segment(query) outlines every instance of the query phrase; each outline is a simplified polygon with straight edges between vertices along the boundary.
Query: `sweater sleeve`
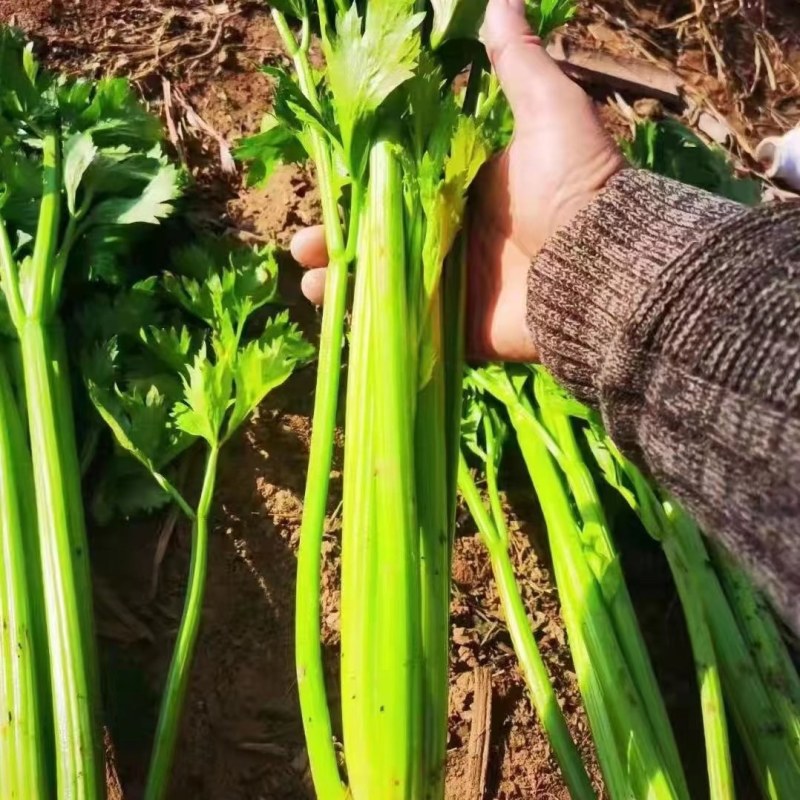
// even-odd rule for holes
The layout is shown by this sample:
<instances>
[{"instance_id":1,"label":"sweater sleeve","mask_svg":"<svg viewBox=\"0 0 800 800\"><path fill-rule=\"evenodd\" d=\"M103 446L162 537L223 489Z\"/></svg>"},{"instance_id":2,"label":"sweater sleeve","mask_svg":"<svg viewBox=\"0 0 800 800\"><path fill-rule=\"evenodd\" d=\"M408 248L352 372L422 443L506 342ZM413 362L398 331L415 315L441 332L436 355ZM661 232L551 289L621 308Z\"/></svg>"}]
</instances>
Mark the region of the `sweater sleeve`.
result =
<instances>
[{"instance_id":1,"label":"sweater sleeve","mask_svg":"<svg viewBox=\"0 0 800 800\"><path fill-rule=\"evenodd\" d=\"M800 633L800 203L789 203L750 209L649 173L627 170L615 177L597 199L551 239L530 267L528 325L544 364L578 397L600 409L609 432L621 449L685 505L707 532L748 565L792 628Z\"/></svg>"}]
</instances>

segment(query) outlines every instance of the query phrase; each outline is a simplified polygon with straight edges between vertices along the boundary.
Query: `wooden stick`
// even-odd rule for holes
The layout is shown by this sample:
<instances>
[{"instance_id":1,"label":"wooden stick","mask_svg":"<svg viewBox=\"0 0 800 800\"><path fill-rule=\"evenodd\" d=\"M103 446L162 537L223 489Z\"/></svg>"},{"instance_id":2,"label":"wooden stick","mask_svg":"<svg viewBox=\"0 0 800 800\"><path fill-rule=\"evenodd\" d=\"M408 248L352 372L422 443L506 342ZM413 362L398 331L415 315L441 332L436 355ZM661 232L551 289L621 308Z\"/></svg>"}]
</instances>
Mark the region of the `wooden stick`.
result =
<instances>
[{"instance_id":1,"label":"wooden stick","mask_svg":"<svg viewBox=\"0 0 800 800\"><path fill-rule=\"evenodd\" d=\"M491 735L492 687L491 670L486 667L476 667L473 674L474 686L474 698L471 711L472 719L468 750L467 784L468 790L467 800L483 800L486 792L486 786Z\"/></svg>"}]
</instances>

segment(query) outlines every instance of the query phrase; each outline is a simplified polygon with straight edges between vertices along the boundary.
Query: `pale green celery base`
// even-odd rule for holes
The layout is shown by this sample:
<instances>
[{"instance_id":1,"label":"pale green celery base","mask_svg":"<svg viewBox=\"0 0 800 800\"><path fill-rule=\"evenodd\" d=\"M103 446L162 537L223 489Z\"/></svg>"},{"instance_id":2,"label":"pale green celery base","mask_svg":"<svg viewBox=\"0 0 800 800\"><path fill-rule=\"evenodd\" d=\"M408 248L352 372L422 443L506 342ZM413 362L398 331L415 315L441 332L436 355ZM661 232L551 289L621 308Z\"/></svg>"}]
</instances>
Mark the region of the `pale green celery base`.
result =
<instances>
[{"instance_id":1,"label":"pale green celery base","mask_svg":"<svg viewBox=\"0 0 800 800\"><path fill-rule=\"evenodd\" d=\"M41 711L42 701L48 702L49 693L40 698L38 672L44 665L37 650L32 612L35 599L29 576L31 571L26 562L29 552L25 546L25 538L35 538L37 532L26 524L31 515L24 512L22 506L28 499L29 492L25 484L32 484L33 478L27 453L18 449L25 446L17 407L4 361L0 355L0 626L4 634L0 637L0 730L0 797L20 800L48 797L48 774L46 758L49 748L45 745Z\"/></svg>"},{"instance_id":2,"label":"pale green celery base","mask_svg":"<svg viewBox=\"0 0 800 800\"><path fill-rule=\"evenodd\" d=\"M82 499L72 418L65 425L64 398L68 384L65 366L58 359L58 349L49 339L51 332L36 322L25 322L20 331L39 527L39 540L48 638L56 748L56 774L59 796L77 800L96 800L104 795L105 786L98 706L96 652L91 615L91 588L86 537L82 515Z\"/></svg>"},{"instance_id":3,"label":"pale green celery base","mask_svg":"<svg viewBox=\"0 0 800 800\"><path fill-rule=\"evenodd\" d=\"M774 614L763 597L743 570L732 562L731 558L718 546L712 546L713 560L727 597L758 665L764 683L793 743L796 760L800 765L800 677L776 621Z\"/></svg>"},{"instance_id":4,"label":"pale green celery base","mask_svg":"<svg viewBox=\"0 0 800 800\"><path fill-rule=\"evenodd\" d=\"M623 574L620 560L594 480L585 462L574 432L572 419L556 409L548 408L544 399L542 405L543 418L563 453L567 464L566 478L583 521L580 531L584 548L599 549L602 562L595 558L588 559L610 612L619 643L639 694L678 796L688 800L689 794L682 762L666 708L641 631L631 597Z\"/></svg>"},{"instance_id":5,"label":"pale green celery base","mask_svg":"<svg viewBox=\"0 0 800 800\"><path fill-rule=\"evenodd\" d=\"M459 472L459 487L479 530L483 542L490 554L492 567L506 622L517 657L521 665L534 709L548 737L573 800L591 800L595 795L578 750L573 741L533 634L515 576L508 549L508 538L504 522L503 530L499 530L488 514L481 500L476 486L469 473L466 462L461 458Z\"/></svg>"},{"instance_id":6,"label":"pale green celery base","mask_svg":"<svg viewBox=\"0 0 800 800\"><path fill-rule=\"evenodd\" d=\"M208 528L214 493L219 453L218 446L209 447L205 468L204 479L193 530L192 548L187 591L183 612L163 694L144 794L145 800L160 800L169 796L169 784L195 649L201 623L206 580L208 555Z\"/></svg>"},{"instance_id":7,"label":"pale green celery base","mask_svg":"<svg viewBox=\"0 0 800 800\"><path fill-rule=\"evenodd\" d=\"M698 528L685 514L678 514L674 522L676 534L683 549L689 557L706 566L701 586L714 644L718 656L725 695L746 750L752 770L759 782L763 796L772 800L800 797L800 766L795 758L793 743L781 723L780 717L775 710L756 663L749 649L718 578L711 567L706 549Z\"/></svg>"},{"instance_id":8,"label":"pale green celery base","mask_svg":"<svg viewBox=\"0 0 800 800\"><path fill-rule=\"evenodd\" d=\"M357 432L364 420L352 416L357 409L349 409L345 435L359 441L373 441L372 492L357 495L351 508L344 507L345 525L368 520L373 525L376 571L374 594L362 600L370 606L370 624L358 649L371 656L361 684L372 688L362 722L350 720L358 738L345 741L347 765L368 764L363 785L350 784L353 800L418 800L423 795L419 756L422 744L419 595L419 539L415 503L413 440L413 397L416 375L409 362L409 346L402 194L402 170L389 140L380 140L372 147L367 205L367 255L357 265L367 283L367 303L377 316L368 347L381 380L374 380L366 401L372 405L371 432ZM353 348L350 367L353 375L361 375L360 348ZM373 509L357 507L367 500Z\"/></svg>"},{"instance_id":9,"label":"pale green celery base","mask_svg":"<svg viewBox=\"0 0 800 800\"><path fill-rule=\"evenodd\" d=\"M585 698L601 764L609 774L608 784L624 794L612 797L630 797L623 785L627 782L633 797L672 800L678 796L671 783L639 695L631 677L599 587L587 562L563 483L551 456L528 417L532 411L512 408L510 412L521 448L545 516L565 623L573 651L584 649L586 658L577 657L575 663L582 689L590 692ZM602 699L595 705L594 696L598 689ZM607 740L610 725L612 732L612 741ZM598 704L604 707L603 714L598 714Z\"/></svg>"}]
</instances>

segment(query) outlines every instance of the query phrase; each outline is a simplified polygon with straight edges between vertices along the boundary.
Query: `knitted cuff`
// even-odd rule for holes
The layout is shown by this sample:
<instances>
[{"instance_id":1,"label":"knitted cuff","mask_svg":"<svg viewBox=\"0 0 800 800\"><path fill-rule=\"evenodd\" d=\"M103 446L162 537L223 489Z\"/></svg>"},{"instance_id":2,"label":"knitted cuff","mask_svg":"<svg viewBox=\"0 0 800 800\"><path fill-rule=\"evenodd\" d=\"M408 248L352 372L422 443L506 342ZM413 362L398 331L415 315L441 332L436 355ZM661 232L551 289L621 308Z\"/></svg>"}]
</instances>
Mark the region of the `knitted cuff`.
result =
<instances>
[{"instance_id":1,"label":"knitted cuff","mask_svg":"<svg viewBox=\"0 0 800 800\"><path fill-rule=\"evenodd\" d=\"M610 348L654 280L683 253L698 246L715 228L746 210L740 205L645 171L629 169L614 176L599 196L570 223L552 236L530 267L528 289L528 326L543 363L578 398L596 406L599 402L599 379Z\"/></svg>"}]
</instances>

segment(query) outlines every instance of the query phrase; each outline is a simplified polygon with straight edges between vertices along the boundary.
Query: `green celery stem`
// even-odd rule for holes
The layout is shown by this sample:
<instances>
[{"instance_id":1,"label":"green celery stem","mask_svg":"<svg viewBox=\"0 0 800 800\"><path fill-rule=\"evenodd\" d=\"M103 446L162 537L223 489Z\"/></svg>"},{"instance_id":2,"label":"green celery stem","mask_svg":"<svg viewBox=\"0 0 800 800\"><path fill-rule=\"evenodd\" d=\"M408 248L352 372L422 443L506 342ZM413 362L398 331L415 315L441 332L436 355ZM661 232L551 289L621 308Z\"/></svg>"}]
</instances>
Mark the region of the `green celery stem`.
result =
<instances>
[{"instance_id":1,"label":"green celery stem","mask_svg":"<svg viewBox=\"0 0 800 800\"><path fill-rule=\"evenodd\" d=\"M32 609L38 603L32 592L25 540L35 536L35 530L26 527L27 517L22 506L27 498L22 484L33 482L28 455L17 448L25 446L21 431L22 425L4 359L0 358L0 628L3 632L0 642L0 790L0 797L21 800L46 797L48 793L46 754L40 710L43 699L38 694L38 672L44 665L36 646Z\"/></svg>"},{"instance_id":2,"label":"green celery stem","mask_svg":"<svg viewBox=\"0 0 800 800\"><path fill-rule=\"evenodd\" d=\"M482 540L489 551L492 567L509 633L524 675L534 708L548 737L573 800L593 800L595 794L578 750L571 736L533 634L515 576L506 544L507 531L499 531L485 508L465 461L462 456L459 465L459 487L480 532Z\"/></svg>"},{"instance_id":3,"label":"green celery stem","mask_svg":"<svg viewBox=\"0 0 800 800\"><path fill-rule=\"evenodd\" d=\"M562 478L535 424L532 409L517 404L509 410L536 491L541 501L547 527L565 623L574 648L581 647L588 658L575 659L581 688L597 685L606 697L600 705L586 703L604 773L610 775L615 786L623 786L621 766L636 796L672 799L678 797L666 772L646 713L631 676L598 584L588 564ZM600 735L600 725L605 726L612 725L612 736ZM595 674L590 675L578 668L580 663Z\"/></svg>"},{"instance_id":4,"label":"green celery stem","mask_svg":"<svg viewBox=\"0 0 800 800\"><path fill-rule=\"evenodd\" d=\"M440 355L430 382L419 394L416 425L415 455L420 536L421 582L421 619L423 667L423 698L425 718L423 772L427 797L434 799L444 796L447 738L449 681L450 544L449 501L447 479L447 451L445 409L445 382L444 365ZM441 321L436 314L435 329L440 329Z\"/></svg>"},{"instance_id":5,"label":"green celery stem","mask_svg":"<svg viewBox=\"0 0 800 800\"><path fill-rule=\"evenodd\" d=\"M343 800L345 791L340 777L325 684L322 646L320 637L322 545L324 534L337 413L348 282L349 266L338 206L338 194L334 187L332 161L327 142L315 128L309 131L312 159L315 163L330 260L326 283L324 310L320 340L311 444L298 556L295 625L298 690L312 776L319 800ZM307 54L296 42L284 15L272 8L272 15L282 41L293 60L302 92L318 111L320 104ZM358 211L354 210L352 216L357 219Z\"/></svg>"},{"instance_id":6,"label":"green celery stem","mask_svg":"<svg viewBox=\"0 0 800 800\"><path fill-rule=\"evenodd\" d=\"M169 782L174 761L181 720L191 673L191 668L201 623L208 562L208 551L209 519L212 507L219 454L219 445L209 446L205 469L205 473L194 525L190 568L186 600L161 705L144 796L146 800L160 800L168 796Z\"/></svg>"},{"instance_id":7,"label":"green celery stem","mask_svg":"<svg viewBox=\"0 0 800 800\"><path fill-rule=\"evenodd\" d=\"M663 545L678 591L688 628L700 691L710 795L711 800L735 800L735 790L724 701L717 659L706 617L706 611L697 581L696 565L687 562L686 554L676 539L668 533L664 540Z\"/></svg>"},{"instance_id":8,"label":"green celery stem","mask_svg":"<svg viewBox=\"0 0 800 800\"><path fill-rule=\"evenodd\" d=\"M56 776L60 798L87 800L101 797L105 791L103 761L97 703L95 648L91 615L91 587L86 536L82 516L82 499L79 473L69 455L69 448L75 445L71 419L65 429L60 403L63 395L62 383L67 380L46 329L35 320L24 322L19 332L25 380L29 430L35 483L51 677L56 748Z\"/></svg>"},{"instance_id":9,"label":"green celery stem","mask_svg":"<svg viewBox=\"0 0 800 800\"><path fill-rule=\"evenodd\" d=\"M604 513L603 506L593 478L580 450L571 419L559 410L548 408L542 400L543 412L563 453L565 474L583 522L583 541L588 550L599 550L603 556L603 569L598 569L596 560L590 562L610 612L619 643L669 771L670 777L680 797L689 798L689 792L680 756L666 708L639 625L633 603L623 576L620 558Z\"/></svg>"},{"instance_id":10,"label":"green celery stem","mask_svg":"<svg viewBox=\"0 0 800 800\"><path fill-rule=\"evenodd\" d=\"M714 563L724 589L758 666L765 685L793 743L795 754L800 765L800 677L768 602L755 586L749 577L719 545L713 545L712 550Z\"/></svg>"},{"instance_id":11,"label":"green celery stem","mask_svg":"<svg viewBox=\"0 0 800 800\"><path fill-rule=\"evenodd\" d=\"M360 787L369 785L369 774L375 765L360 750L362 743L368 742L367 709L372 701L372 688L368 679L371 656L369 632L375 629L375 604L364 600L375 595L377 579L377 542L373 500L374 442L373 369L370 343L375 335L372 328L376 323L369 302L368 270L359 268L356 275L350 335L350 361L347 385L347 409L343 488L343 517L341 573L341 668L342 718L346 761L351 792L358 793ZM370 233L368 224L362 224L358 255L359 263L367 263Z\"/></svg>"},{"instance_id":12,"label":"green celery stem","mask_svg":"<svg viewBox=\"0 0 800 800\"><path fill-rule=\"evenodd\" d=\"M377 606L377 629L370 634L374 649L371 677L375 689L376 703L370 710L370 749L377 764L376 780L365 797L354 800L416 800L423 795L418 758L422 744L421 672L419 540L415 502L415 480L413 442L413 398L416 387L416 360L409 357L409 322L406 276L402 169L392 140L380 137L370 152L370 180L367 204L371 230L382 234L369 237L373 251L366 267L369 271L371 306L381 312L381 326L373 344L376 362L381 365L382 381L374 387L375 427L374 522L379 539L380 580L377 597L368 599Z\"/></svg>"},{"instance_id":13,"label":"green celery stem","mask_svg":"<svg viewBox=\"0 0 800 800\"><path fill-rule=\"evenodd\" d=\"M795 755L795 748L774 706L766 685L717 575L711 567L703 539L695 523L684 513L678 511L674 518L675 534L689 558L705 565L704 576L701 587L714 646L718 654L723 685L732 715L746 750L753 771L759 782L763 796L772 800L800 797L800 766Z\"/></svg>"}]
</instances>

